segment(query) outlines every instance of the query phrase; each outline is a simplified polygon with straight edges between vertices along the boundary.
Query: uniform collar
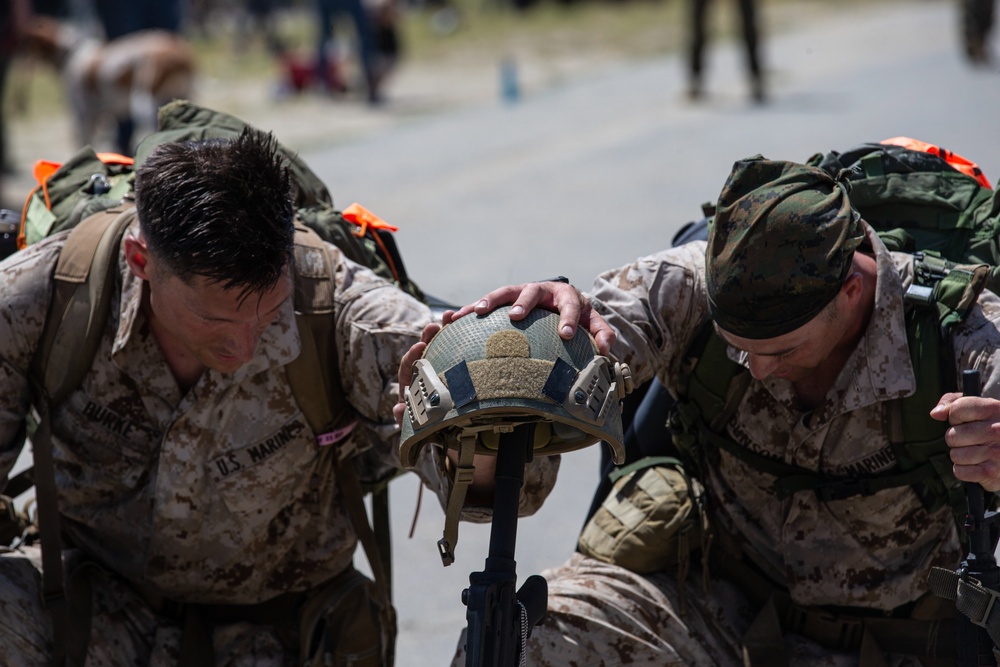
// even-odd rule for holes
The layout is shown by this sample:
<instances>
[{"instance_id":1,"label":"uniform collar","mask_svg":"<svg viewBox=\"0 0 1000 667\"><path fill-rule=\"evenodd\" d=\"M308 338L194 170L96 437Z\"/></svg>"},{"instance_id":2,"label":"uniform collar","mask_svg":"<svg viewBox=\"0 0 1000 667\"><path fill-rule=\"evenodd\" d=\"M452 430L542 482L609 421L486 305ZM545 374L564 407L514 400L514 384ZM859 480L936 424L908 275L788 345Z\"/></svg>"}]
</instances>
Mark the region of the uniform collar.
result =
<instances>
[{"instance_id":1,"label":"uniform collar","mask_svg":"<svg viewBox=\"0 0 1000 667\"><path fill-rule=\"evenodd\" d=\"M905 285L892 255L874 231L866 225L866 240L874 251L877 267L877 277L874 309L865 332L837 382L837 386L843 393L844 410L851 410L880 401L892 400L910 395L916 390L916 377L911 361L906 331L904 297Z\"/></svg>"}]
</instances>

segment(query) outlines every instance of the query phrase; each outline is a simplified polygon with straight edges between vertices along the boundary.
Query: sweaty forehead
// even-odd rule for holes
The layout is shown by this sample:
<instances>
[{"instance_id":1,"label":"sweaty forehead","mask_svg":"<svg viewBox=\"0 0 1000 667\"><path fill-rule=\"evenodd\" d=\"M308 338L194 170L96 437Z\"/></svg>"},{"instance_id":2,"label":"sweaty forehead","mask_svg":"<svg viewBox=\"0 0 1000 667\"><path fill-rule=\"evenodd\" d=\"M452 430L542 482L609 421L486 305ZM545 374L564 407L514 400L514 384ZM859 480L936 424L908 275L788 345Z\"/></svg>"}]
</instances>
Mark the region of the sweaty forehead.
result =
<instances>
[{"instance_id":1,"label":"sweaty forehead","mask_svg":"<svg viewBox=\"0 0 1000 667\"><path fill-rule=\"evenodd\" d=\"M272 314L291 298L294 286L292 278L286 274L273 287L265 291L246 292L238 286L227 288L219 281L202 276L196 276L184 282L183 297L189 307L204 314L227 319L242 319L259 317L263 315Z\"/></svg>"}]
</instances>

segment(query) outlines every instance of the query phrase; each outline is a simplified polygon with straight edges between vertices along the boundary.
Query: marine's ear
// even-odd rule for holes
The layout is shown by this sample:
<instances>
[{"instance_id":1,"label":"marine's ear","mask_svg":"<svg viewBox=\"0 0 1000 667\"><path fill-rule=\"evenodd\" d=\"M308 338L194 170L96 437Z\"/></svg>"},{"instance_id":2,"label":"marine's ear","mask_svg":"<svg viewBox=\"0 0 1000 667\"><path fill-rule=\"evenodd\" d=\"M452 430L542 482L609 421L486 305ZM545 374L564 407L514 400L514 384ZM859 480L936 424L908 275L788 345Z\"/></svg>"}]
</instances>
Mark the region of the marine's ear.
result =
<instances>
[{"instance_id":1,"label":"marine's ear","mask_svg":"<svg viewBox=\"0 0 1000 667\"><path fill-rule=\"evenodd\" d=\"M125 240L126 261L132 273L137 277L144 280L149 280L149 270L150 256L148 248L144 240L140 236L139 238L128 235Z\"/></svg>"}]
</instances>

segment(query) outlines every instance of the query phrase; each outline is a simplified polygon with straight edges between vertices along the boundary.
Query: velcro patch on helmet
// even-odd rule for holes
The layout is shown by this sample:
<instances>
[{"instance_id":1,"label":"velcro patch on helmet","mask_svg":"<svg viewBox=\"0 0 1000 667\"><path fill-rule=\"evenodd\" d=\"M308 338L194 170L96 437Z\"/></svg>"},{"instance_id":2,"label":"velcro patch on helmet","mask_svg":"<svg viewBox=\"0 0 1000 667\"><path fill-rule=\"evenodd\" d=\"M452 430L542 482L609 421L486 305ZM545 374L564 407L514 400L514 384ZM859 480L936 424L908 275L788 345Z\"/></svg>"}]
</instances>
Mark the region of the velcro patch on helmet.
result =
<instances>
[{"instance_id":1,"label":"velcro patch on helmet","mask_svg":"<svg viewBox=\"0 0 1000 667\"><path fill-rule=\"evenodd\" d=\"M577 379L578 373L576 369L566 362L561 357L556 359L546 380L542 393L556 402L561 404L565 401L569 391Z\"/></svg>"},{"instance_id":2,"label":"velcro patch on helmet","mask_svg":"<svg viewBox=\"0 0 1000 667\"><path fill-rule=\"evenodd\" d=\"M526 358L530 357L530 344L527 337L523 332L515 330L504 330L490 335L485 344L485 353L487 358L510 357L517 357Z\"/></svg>"},{"instance_id":3,"label":"velcro patch on helmet","mask_svg":"<svg viewBox=\"0 0 1000 667\"><path fill-rule=\"evenodd\" d=\"M542 360L514 357L485 359L469 362L469 373L476 388L476 395L479 400L488 400L493 398L532 397L542 398L542 389L552 367L552 363Z\"/></svg>"},{"instance_id":4,"label":"velcro patch on helmet","mask_svg":"<svg viewBox=\"0 0 1000 667\"><path fill-rule=\"evenodd\" d=\"M444 372L444 379L452 398L455 407L459 408L473 401L476 397L477 393L476 386L471 377L466 361L462 361Z\"/></svg>"}]
</instances>

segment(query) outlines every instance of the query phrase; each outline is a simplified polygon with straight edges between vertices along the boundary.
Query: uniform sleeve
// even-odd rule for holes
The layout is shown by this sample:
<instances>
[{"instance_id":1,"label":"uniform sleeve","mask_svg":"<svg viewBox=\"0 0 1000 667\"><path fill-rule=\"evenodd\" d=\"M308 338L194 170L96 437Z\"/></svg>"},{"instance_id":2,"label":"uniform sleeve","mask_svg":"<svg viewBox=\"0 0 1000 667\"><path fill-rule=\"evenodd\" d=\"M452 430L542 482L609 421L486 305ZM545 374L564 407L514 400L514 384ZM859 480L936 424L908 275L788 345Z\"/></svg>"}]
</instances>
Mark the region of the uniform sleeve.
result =
<instances>
[{"instance_id":1,"label":"uniform sleeve","mask_svg":"<svg viewBox=\"0 0 1000 667\"><path fill-rule=\"evenodd\" d=\"M392 410L398 399L398 367L403 354L420 338L421 331L431 320L429 309L420 302L367 269L346 259L338 250L333 253L337 275L335 294L337 350L342 384L347 398L358 413L374 442L386 450L384 455L395 467L399 466L397 447L398 433Z\"/></svg>"},{"instance_id":2,"label":"uniform sleeve","mask_svg":"<svg viewBox=\"0 0 1000 667\"><path fill-rule=\"evenodd\" d=\"M607 320L617 333L617 340L611 352L613 357L628 364L638 386L658 374L669 389L675 386L668 380L679 375L687 346L709 316L704 275L705 242L697 241L639 259L632 263L599 275L588 295L594 308Z\"/></svg>"},{"instance_id":3,"label":"uniform sleeve","mask_svg":"<svg viewBox=\"0 0 1000 667\"><path fill-rule=\"evenodd\" d=\"M54 240L48 240L26 250L17 252L0 264L0 489L5 483L6 477L16 462L24 441L19 437L30 403L28 369L44 325L49 299L50 275L61 246Z\"/></svg>"}]
</instances>

